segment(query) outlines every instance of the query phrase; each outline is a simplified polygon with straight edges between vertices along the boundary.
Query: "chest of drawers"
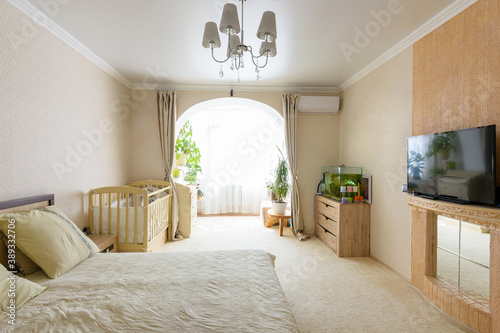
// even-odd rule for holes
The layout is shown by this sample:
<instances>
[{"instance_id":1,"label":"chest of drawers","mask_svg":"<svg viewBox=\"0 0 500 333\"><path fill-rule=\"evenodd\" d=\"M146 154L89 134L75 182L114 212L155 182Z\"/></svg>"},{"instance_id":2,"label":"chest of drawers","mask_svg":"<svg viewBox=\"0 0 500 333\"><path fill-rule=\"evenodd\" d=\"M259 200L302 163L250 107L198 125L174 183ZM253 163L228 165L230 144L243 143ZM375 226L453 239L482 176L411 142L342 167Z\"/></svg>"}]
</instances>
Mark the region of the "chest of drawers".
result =
<instances>
[{"instance_id":1,"label":"chest of drawers","mask_svg":"<svg viewBox=\"0 0 500 333\"><path fill-rule=\"evenodd\" d=\"M315 209L316 235L340 257L352 257L369 256L370 250L370 205L365 203L356 203L344 204L317 194L315 197Z\"/></svg>"}]
</instances>

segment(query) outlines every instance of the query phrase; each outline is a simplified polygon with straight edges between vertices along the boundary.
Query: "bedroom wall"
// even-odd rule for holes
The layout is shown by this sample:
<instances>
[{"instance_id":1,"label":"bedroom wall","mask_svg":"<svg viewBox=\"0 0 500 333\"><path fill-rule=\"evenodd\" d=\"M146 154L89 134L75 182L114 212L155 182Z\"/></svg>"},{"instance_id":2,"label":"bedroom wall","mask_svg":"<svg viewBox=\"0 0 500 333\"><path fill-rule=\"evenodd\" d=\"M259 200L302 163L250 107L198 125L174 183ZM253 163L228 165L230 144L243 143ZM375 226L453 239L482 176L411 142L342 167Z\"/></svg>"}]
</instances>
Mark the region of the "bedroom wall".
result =
<instances>
[{"instance_id":1,"label":"bedroom wall","mask_svg":"<svg viewBox=\"0 0 500 333\"><path fill-rule=\"evenodd\" d=\"M338 161L338 115L299 115L298 122L299 188L302 202L301 207L306 234L314 234L314 212L313 199L320 176L321 165L336 165ZM131 98L138 101L131 114L131 179L145 179L150 178L163 179L163 167L158 136L156 91L150 90L133 90ZM192 106L201 102L217 98L229 97L229 91L192 91L180 90L177 95L178 107L178 117ZM242 92L234 91L235 97L252 99L266 104L272 107L281 114L282 110L281 101L281 92Z\"/></svg>"},{"instance_id":2,"label":"bedroom wall","mask_svg":"<svg viewBox=\"0 0 500 333\"><path fill-rule=\"evenodd\" d=\"M5 1L0 1L0 66L2 70L0 77L0 117L1 121L0 142L0 182L1 186L0 201L54 192L57 204L80 227L87 225L85 213L84 195L93 187L122 184L128 182L129 168L128 136L129 120L124 112L124 107L128 102L130 90Z\"/></svg>"},{"instance_id":3,"label":"bedroom wall","mask_svg":"<svg viewBox=\"0 0 500 333\"><path fill-rule=\"evenodd\" d=\"M388 265L408 280L410 279L410 211L405 194L401 192L401 186L406 183L406 137L411 136L412 98L412 69L413 61L412 48L410 47L381 66L341 93L342 109L340 113L340 144L339 151L340 163L350 166L361 166L366 174L372 174L372 189L370 251L372 256Z\"/></svg>"}]
</instances>

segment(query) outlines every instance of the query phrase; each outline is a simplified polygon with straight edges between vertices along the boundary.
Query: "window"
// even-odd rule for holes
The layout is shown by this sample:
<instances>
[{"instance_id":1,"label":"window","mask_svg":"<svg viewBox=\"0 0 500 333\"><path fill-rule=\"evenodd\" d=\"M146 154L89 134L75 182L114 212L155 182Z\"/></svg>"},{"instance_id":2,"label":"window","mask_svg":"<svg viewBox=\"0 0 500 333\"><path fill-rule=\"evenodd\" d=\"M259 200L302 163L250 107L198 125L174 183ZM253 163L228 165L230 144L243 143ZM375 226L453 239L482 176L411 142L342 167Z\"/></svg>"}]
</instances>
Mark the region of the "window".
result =
<instances>
[{"instance_id":1,"label":"window","mask_svg":"<svg viewBox=\"0 0 500 333\"><path fill-rule=\"evenodd\" d=\"M283 149L284 141L283 125L277 122L275 118L268 113L255 107L242 104L230 104L217 106L202 110L192 115L189 120L193 128L193 136L201 152L201 166L203 170L199 178L200 188L205 195L198 203L202 214L242 213L259 214L262 200L269 200L264 180L271 178L271 171L277 160L278 154L277 146Z\"/></svg>"}]
</instances>

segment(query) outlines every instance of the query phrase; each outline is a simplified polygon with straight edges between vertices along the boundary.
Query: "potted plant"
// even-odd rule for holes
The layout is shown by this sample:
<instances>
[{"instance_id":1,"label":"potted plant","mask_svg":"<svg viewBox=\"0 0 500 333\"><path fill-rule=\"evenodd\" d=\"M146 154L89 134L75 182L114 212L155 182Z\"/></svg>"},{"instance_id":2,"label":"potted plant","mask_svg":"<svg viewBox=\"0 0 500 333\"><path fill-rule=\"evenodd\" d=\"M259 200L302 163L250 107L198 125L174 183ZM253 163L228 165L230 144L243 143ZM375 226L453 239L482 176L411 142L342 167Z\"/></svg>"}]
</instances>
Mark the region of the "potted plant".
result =
<instances>
[{"instance_id":1,"label":"potted plant","mask_svg":"<svg viewBox=\"0 0 500 333\"><path fill-rule=\"evenodd\" d=\"M425 168L424 165L424 156L421 156L423 155L412 150L408 159L409 175L415 180L421 180L421 176L424 172L423 169Z\"/></svg>"},{"instance_id":2,"label":"potted plant","mask_svg":"<svg viewBox=\"0 0 500 333\"><path fill-rule=\"evenodd\" d=\"M286 198L291 187L288 177L289 175L288 164L281 150L277 147L279 152L279 156L278 163L273 173L275 177L274 181L266 180L266 186L273 202L273 206L275 214L285 215L287 205Z\"/></svg>"},{"instance_id":3,"label":"potted plant","mask_svg":"<svg viewBox=\"0 0 500 333\"><path fill-rule=\"evenodd\" d=\"M189 170L186 173L185 180L186 180L195 185L197 181L197 176L198 172L202 173L202 169L200 165L201 158L201 154L199 149L196 145L196 141L192 138L193 134L192 126L189 121L186 121L179 133L175 146L175 150L176 166L187 166Z\"/></svg>"},{"instance_id":4,"label":"potted plant","mask_svg":"<svg viewBox=\"0 0 500 333\"><path fill-rule=\"evenodd\" d=\"M199 155L199 150L196 146L196 144L192 137L192 128L190 123L187 120L181 129L179 133L174 147L175 151L176 166L186 166L188 162L188 158L190 155L197 154Z\"/></svg>"},{"instance_id":5,"label":"potted plant","mask_svg":"<svg viewBox=\"0 0 500 333\"><path fill-rule=\"evenodd\" d=\"M452 131L443 133L435 134L433 138L429 143L428 151L426 155L428 158L433 156L437 154L443 161L449 159L451 150L456 151L456 146L454 146L452 142L456 135L456 132Z\"/></svg>"},{"instance_id":6,"label":"potted plant","mask_svg":"<svg viewBox=\"0 0 500 333\"><path fill-rule=\"evenodd\" d=\"M199 171L201 173L202 168L198 165L197 164L192 166L191 166L189 171L188 171L186 175L185 180L191 182L189 183L194 185L197 184L197 175Z\"/></svg>"}]
</instances>

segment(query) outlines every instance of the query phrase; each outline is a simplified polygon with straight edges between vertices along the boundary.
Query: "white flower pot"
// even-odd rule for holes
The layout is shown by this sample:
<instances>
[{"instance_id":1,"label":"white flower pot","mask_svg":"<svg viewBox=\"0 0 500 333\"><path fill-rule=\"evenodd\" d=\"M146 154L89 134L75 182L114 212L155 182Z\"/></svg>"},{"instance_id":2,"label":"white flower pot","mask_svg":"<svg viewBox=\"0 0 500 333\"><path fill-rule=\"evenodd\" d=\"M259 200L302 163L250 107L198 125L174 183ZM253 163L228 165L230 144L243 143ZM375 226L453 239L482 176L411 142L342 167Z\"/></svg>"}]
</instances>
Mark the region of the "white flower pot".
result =
<instances>
[{"instance_id":1,"label":"white flower pot","mask_svg":"<svg viewBox=\"0 0 500 333\"><path fill-rule=\"evenodd\" d=\"M287 206L287 202L280 203L278 202L273 202L273 208L275 213L281 215L285 215Z\"/></svg>"},{"instance_id":2,"label":"white flower pot","mask_svg":"<svg viewBox=\"0 0 500 333\"><path fill-rule=\"evenodd\" d=\"M185 166L187 161L187 155L183 153L180 154L176 154L175 153L175 157L178 157L176 156L179 155L179 156L178 160L177 158L175 160L176 167L177 166Z\"/></svg>"}]
</instances>

